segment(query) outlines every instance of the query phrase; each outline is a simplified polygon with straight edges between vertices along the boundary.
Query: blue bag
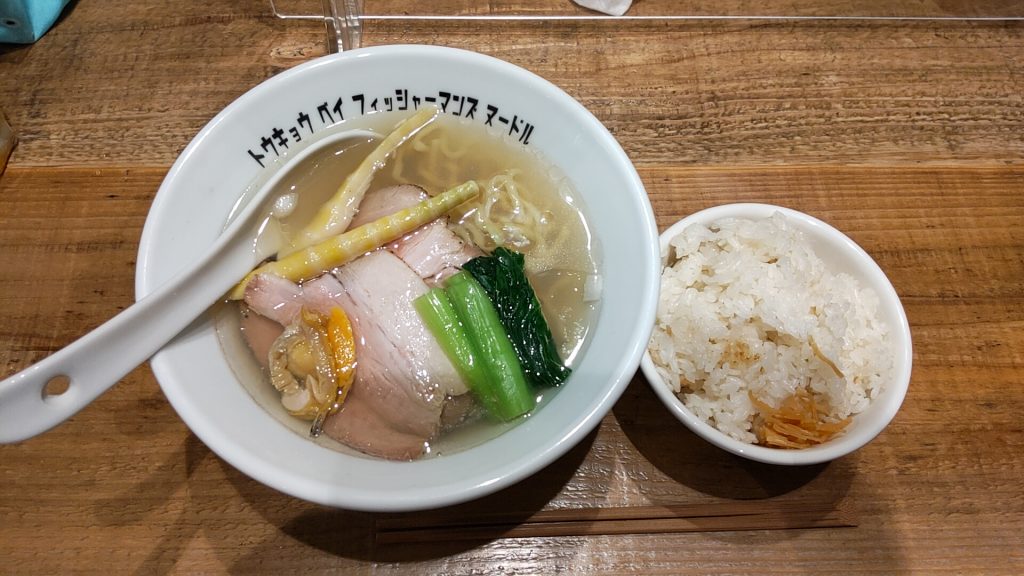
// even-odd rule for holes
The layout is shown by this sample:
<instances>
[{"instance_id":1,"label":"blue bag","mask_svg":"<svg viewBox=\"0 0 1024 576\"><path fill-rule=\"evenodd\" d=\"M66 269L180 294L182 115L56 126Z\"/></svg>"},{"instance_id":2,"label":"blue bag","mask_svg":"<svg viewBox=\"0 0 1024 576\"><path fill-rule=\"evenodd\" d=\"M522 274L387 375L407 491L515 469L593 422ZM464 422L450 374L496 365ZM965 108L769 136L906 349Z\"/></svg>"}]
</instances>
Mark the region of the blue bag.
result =
<instances>
[{"instance_id":1,"label":"blue bag","mask_svg":"<svg viewBox=\"0 0 1024 576\"><path fill-rule=\"evenodd\" d=\"M51 27L60 15L69 0L0 0L0 43L12 43L27 44L35 42Z\"/></svg>"}]
</instances>

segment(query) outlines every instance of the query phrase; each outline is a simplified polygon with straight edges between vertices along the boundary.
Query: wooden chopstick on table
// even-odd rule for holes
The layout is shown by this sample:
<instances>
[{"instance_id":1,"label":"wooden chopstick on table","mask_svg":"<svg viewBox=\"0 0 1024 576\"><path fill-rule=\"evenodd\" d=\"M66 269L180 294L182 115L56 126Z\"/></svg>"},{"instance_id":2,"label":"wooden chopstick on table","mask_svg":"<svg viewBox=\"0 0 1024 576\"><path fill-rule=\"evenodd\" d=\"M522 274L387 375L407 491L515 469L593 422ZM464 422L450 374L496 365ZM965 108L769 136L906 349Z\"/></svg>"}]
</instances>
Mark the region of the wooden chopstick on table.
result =
<instances>
[{"instance_id":1,"label":"wooden chopstick on table","mask_svg":"<svg viewBox=\"0 0 1024 576\"><path fill-rule=\"evenodd\" d=\"M794 529L856 527L852 514L846 508L833 504L809 504L805 502L749 501L735 501L720 503L602 508L543 510L525 517L511 513L434 517L418 515L379 519L376 523L376 541L383 544L534 537L640 534Z\"/></svg>"}]
</instances>

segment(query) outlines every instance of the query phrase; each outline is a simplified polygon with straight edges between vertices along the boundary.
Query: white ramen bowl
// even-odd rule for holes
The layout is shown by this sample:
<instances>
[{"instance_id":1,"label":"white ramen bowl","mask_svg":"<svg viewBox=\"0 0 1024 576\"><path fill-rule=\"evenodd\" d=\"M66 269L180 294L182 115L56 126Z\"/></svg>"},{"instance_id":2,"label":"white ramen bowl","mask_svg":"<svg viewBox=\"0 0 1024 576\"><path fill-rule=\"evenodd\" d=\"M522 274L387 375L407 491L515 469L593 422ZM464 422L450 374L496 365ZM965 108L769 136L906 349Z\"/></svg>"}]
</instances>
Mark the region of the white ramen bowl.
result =
<instances>
[{"instance_id":1,"label":"white ramen bowl","mask_svg":"<svg viewBox=\"0 0 1024 576\"><path fill-rule=\"evenodd\" d=\"M479 445L449 454L408 462L387 461L323 447L291 429L256 402L236 376L218 340L212 315L202 318L151 359L151 366L166 396L188 427L214 452L247 475L286 494L325 505L365 511L408 511L454 504L492 493L524 478L557 459L594 429L623 391L636 370L653 325L658 289L657 229L647 195L632 164L610 133L584 107L551 83L512 64L471 52L431 46L389 46L360 49L311 61L272 78L244 94L210 121L180 155L159 189L143 230L137 270L136 296L143 297L210 248L246 187L280 167L279 153L293 154L332 123L376 110L407 109L433 101L446 113L483 123L523 141L563 171L579 194L590 222L604 291L590 339L572 375L548 403L519 425Z\"/></svg>"},{"instance_id":2,"label":"white ramen bowl","mask_svg":"<svg viewBox=\"0 0 1024 576\"><path fill-rule=\"evenodd\" d=\"M908 321L897 293L879 266L861 247L835 228L809 215L785 207L763 204L744 203L718 206L695 213L677 222L662 233L659 240L663 267L666 263L671 240L692 224L706 224L725 218L765 219L780 211L793 226L802 232L816 254L832 273L844 272L856 279L860 286L870 288L877 294L879 301L878 314L889 330L889 342L893 355L892 380L883 384L883 390L865 410L855 416L843 433L819 445L802 449L779 449L750 444L734 439L706 422L689 410L660 376L649 353L645 351L641 363L641 369L655 393L676 418L697 435L718 447L739 456L764 463L784 465L809 465L830 461L848 454L864 446L878 435L892 420L901 406L909 385L912 361L912 343Z\"/></svg>"}]
</instances>

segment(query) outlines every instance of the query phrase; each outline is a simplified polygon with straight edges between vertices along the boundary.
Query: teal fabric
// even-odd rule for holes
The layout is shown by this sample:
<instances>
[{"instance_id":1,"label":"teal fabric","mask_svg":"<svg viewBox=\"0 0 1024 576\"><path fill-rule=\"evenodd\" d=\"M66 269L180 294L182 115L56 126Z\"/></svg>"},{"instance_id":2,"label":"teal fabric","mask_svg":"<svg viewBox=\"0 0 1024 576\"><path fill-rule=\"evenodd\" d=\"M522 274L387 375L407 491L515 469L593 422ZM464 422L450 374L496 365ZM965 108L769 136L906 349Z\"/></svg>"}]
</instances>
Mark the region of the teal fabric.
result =
<instances>
[{"instance_id":1,"label":"teal fabric","mask_svg":"<svg viewBox=\"0 0 1024 576\"><path fill-rule=\"evenodd\" d=\"M26 44L35 42L52 26L70 0L0 0L0 43L13 43Z\"/></svg>"}]
</instances>

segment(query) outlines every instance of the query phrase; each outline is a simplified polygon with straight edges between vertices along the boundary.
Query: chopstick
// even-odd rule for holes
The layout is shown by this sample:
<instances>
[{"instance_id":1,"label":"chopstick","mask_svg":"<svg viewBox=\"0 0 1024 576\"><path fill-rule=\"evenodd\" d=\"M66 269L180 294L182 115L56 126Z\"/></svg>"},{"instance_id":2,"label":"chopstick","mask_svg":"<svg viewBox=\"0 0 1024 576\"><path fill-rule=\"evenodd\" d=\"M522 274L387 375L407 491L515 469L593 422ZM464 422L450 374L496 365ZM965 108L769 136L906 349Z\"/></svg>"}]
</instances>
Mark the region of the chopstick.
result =
<instances>
[{"instance_id":1,"label":"chopstick","mask_svg":"<svg viewBox=\"0 0 1024 576\"><path fill-rule=\"evenodd\" d=\"M523 518L522 514L502 513L426 518L415 516L378 519L376 523L376 541L383 544L535 537L736 531L853 527L857 525L846 509L832 504L811 504L798 502L758 501L733 501L717 503L652 506L543 510Z\"/></svg>"}]
</instances>

